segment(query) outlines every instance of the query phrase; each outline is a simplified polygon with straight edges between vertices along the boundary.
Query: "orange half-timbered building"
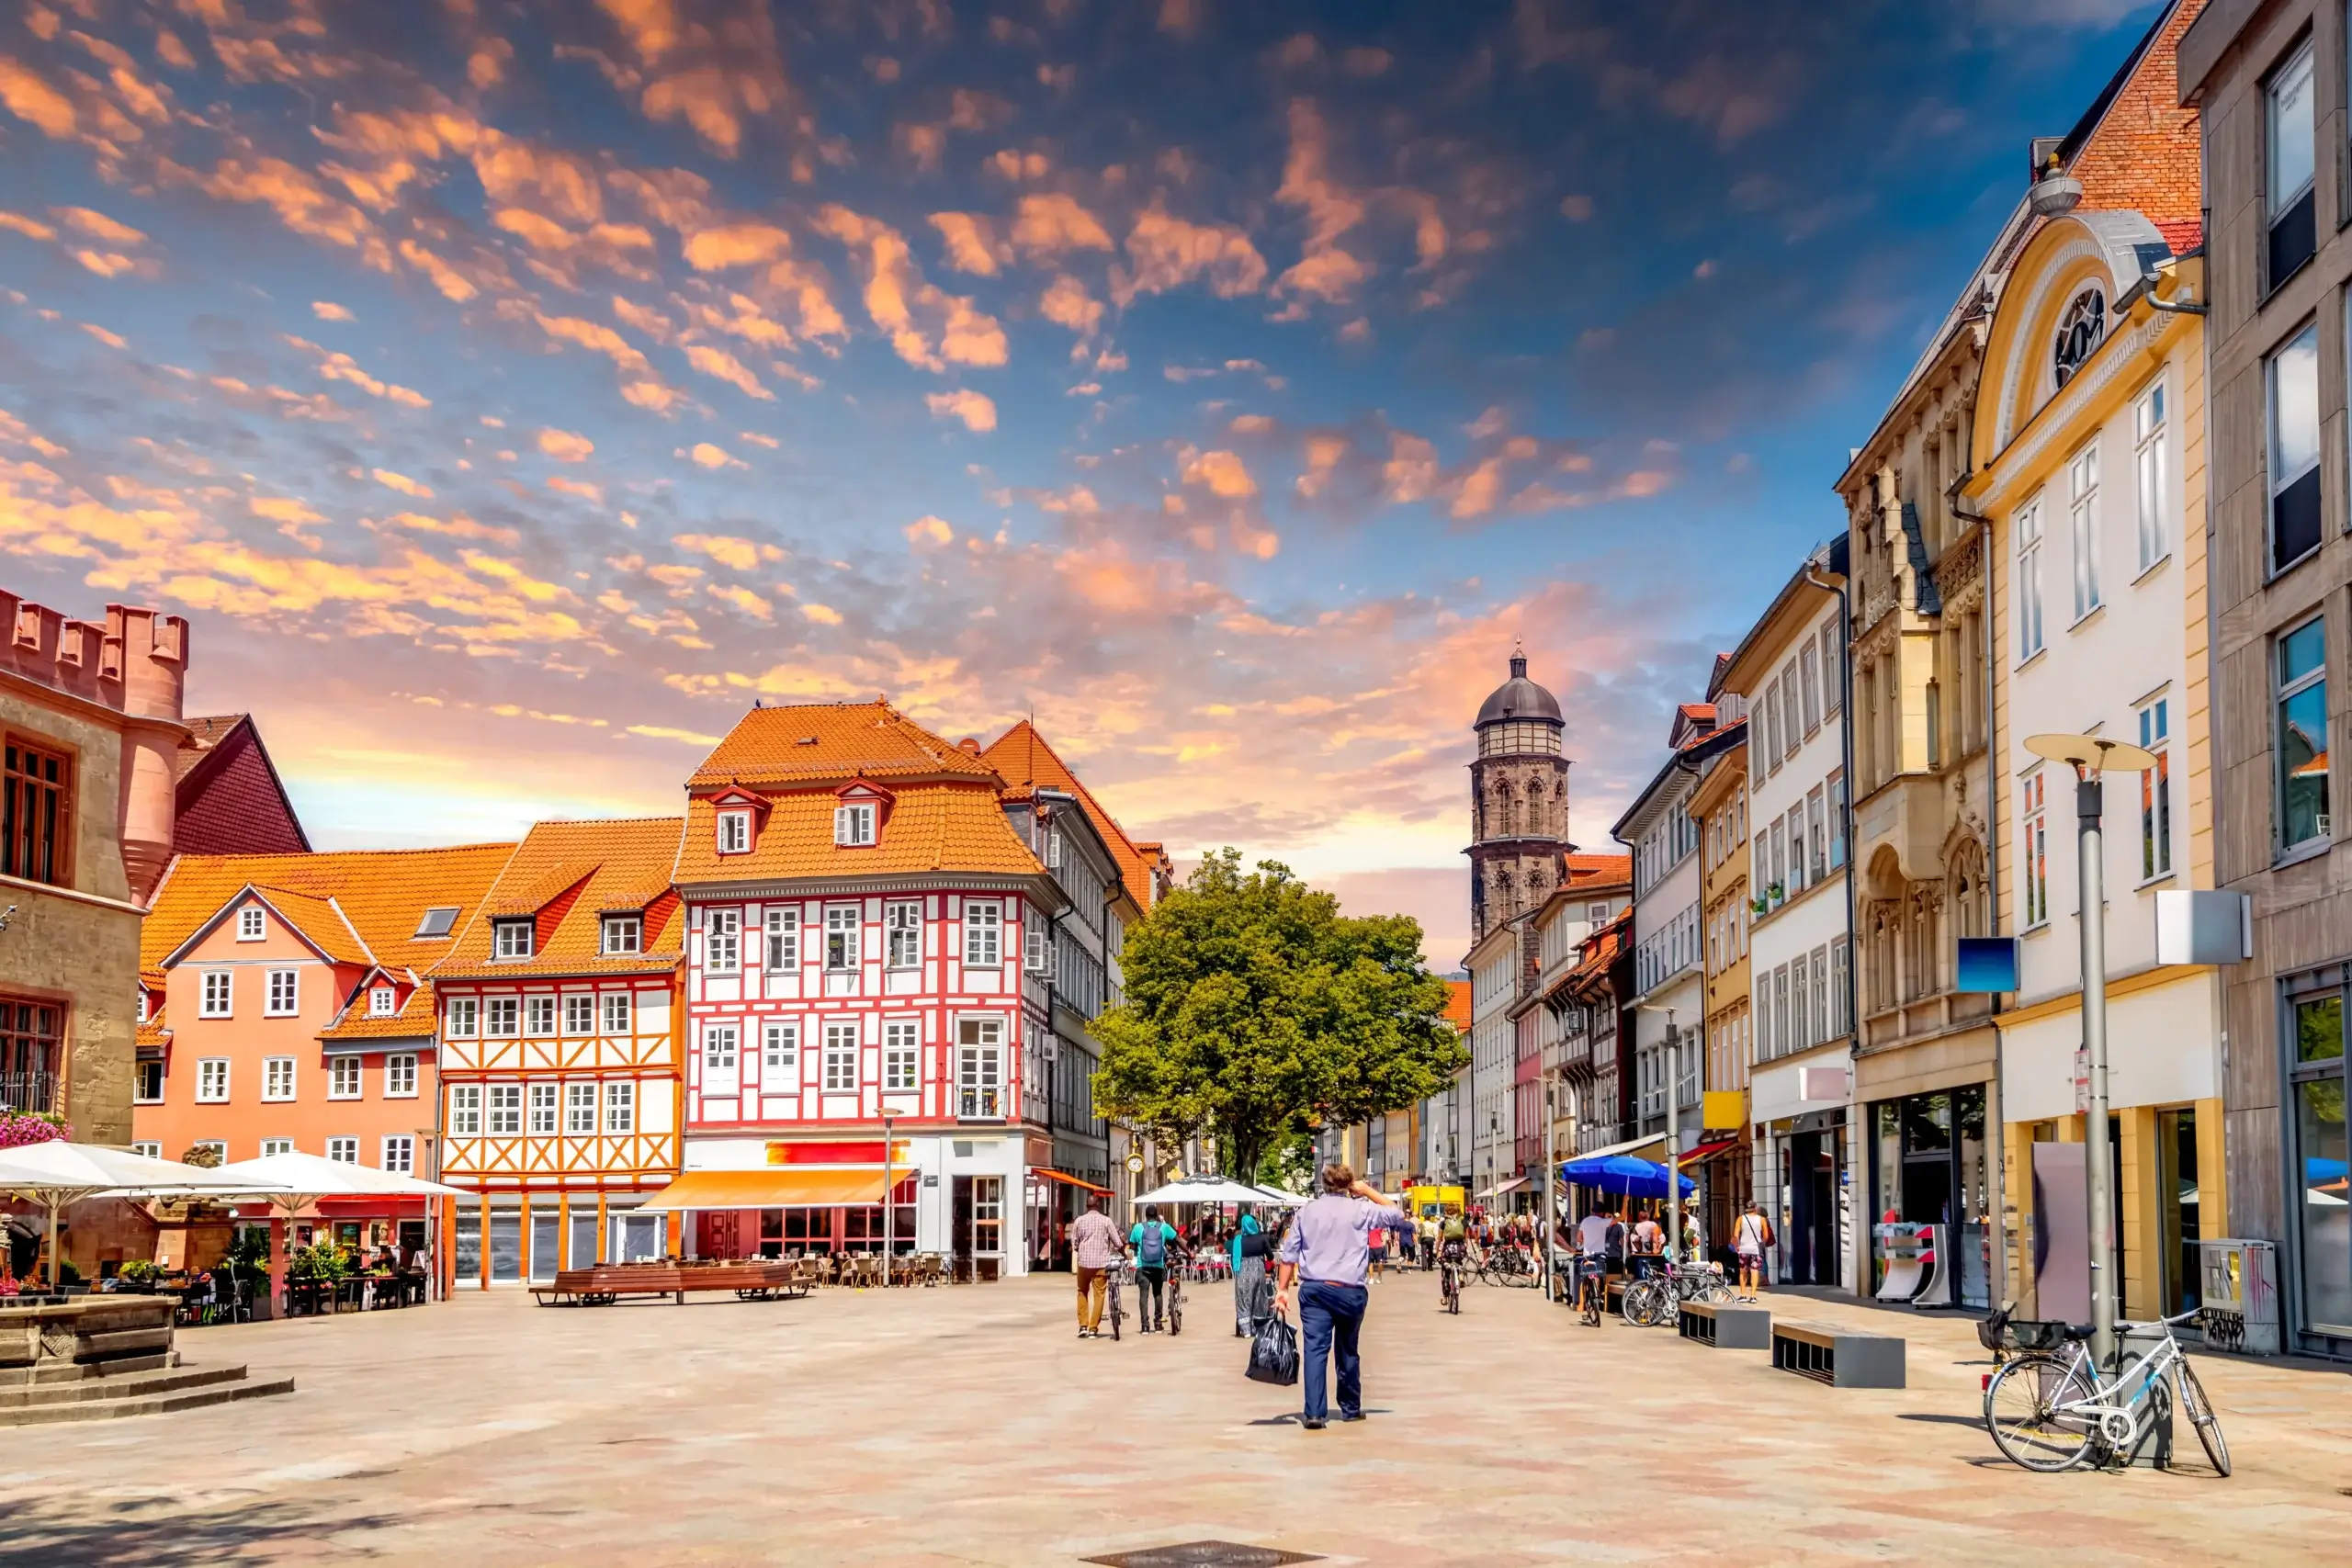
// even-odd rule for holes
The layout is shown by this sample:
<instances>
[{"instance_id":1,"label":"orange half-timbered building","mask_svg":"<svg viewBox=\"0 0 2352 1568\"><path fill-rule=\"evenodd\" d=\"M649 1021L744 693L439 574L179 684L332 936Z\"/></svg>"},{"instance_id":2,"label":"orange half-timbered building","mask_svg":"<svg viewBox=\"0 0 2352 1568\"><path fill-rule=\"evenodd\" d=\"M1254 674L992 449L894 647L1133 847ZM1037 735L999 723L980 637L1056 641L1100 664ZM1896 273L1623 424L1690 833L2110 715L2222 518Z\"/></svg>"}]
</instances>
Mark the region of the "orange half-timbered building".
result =
<instances>
[{"instance_id":1,"label":"orange half-timbered building","mask_svg":"<svg viewBox=\"0 0 2352 1568\"><path fill-rule=\"evenodd\" d=\"M671 882L683 825L678 818L539 823L529 831L434 977L440 1012L444 1181L477 1194L453 1206L444 1249L456 1287L485 1287L550 1279L560 1269L675 1252L675 1235L662 1214L638 1212L646 1193L668 1186L679 1169L683 1108L680 987L684 920Z\"/></svg>"}]
</instances>

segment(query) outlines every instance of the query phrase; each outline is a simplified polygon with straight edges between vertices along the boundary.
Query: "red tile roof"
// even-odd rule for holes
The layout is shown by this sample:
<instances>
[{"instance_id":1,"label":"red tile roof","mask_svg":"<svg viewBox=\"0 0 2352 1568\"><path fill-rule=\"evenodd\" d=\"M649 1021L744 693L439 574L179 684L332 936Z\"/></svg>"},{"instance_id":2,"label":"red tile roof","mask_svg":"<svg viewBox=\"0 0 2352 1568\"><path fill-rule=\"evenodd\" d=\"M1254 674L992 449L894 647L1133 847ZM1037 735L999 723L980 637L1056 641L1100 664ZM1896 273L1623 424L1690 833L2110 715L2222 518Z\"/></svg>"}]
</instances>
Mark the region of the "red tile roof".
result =
<instances>
[{"instance_id":1,"label":"red tile roof","mask_svg":"<svg viewBox=\"0 0 2352 1568\"><path fill-rule=\"evenodd\" d=\"M1006 798L1024 799L1038 786L1059 789L1074 795L1097 832L1109 846L1129 893L1147 912L1153 902L1157 874L1168 860L1159 843L1141 843L1134 840L1027 719L1023 719L977 754L994 766L1006 782Z\"/></svg>"},{"instance_id":2,"label":"red tile roof","mask_svg":"<svg viewBox=\"0 0 2352 1568\"><path fill-rule=\"evenodd\" d=\"M688 782L689 792L715 791L733 783L752 787L863 777L891 782L902 778L951 777L995 783L998 776L987 763L908 720L884 701L753 708L712 750Z\"/></svg>"},{"instance_id":3,"label":"red tile roof","mask_svg":"<svg viewBox=\"0 0 2352 1568\"><path fill-rule=\"evenodd\" d=\"M1471 981L1449 977L1444 981L1449 990L1444 1013L1446 1021L1465 1035L1471 1031L1473 1019Z\"/></svg>"},{"instance_id":4,"label":"red tile roof","mask_svg":"<svg viewBox=\"0 0 2352 1568\"><path fill-rule=\"evenodd\" d=\"M675 917L668 888L677 861L684 818L672 818L541 822L533 826L482 902L483 917L469 922L432 976L436 979L524 974L656 973L676 967L683 950L684 921ZM492 916L539 916L540 927L531 960L492 960ZM640 912L640 953L605 955L602 951L602 919L609 912Z\"/></svg>"}]
</instances>

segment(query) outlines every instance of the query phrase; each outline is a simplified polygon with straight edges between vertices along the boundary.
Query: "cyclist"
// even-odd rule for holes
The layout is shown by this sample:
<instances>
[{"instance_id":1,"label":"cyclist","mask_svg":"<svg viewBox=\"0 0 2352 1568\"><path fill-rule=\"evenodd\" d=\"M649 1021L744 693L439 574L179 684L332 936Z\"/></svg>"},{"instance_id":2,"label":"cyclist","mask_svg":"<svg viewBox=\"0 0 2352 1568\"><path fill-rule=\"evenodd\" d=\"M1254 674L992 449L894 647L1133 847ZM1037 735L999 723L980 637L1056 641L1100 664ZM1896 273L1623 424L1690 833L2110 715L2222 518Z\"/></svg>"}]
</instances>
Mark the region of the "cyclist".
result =
<instances>
[{"instance_id":1,"label":"cyclist","mask_svg":"<svg viewBox=\"0 0 2352 1568\"><path fill-rule=\"evenodd\" d=\"M1177 1229L1162 1221L1158 1205L1147 1205L1142 1219L1132 1227L1128 1242L1135 1260L1143 1334L1159 1332L1164 1316L1164 1295L1171 1258L1181 1239Z\"/></svg>"},{"instance_id":2,"label":"cyclist","mask_svg":"<svg viewBox=\"0 0 2352 1568\"><path fill-rule=\"evenodd\" d=\"M1607 1277L1623 1251L1623 1226L1616 1222L1596 1202L1577 1229L1580 1290L1598 1293L1599 1304L1605 1307Z\"/></svg>"},{"instance_id":3,"label":"cyclist","mask_svg":"<svg viewBox=\"0 0 2352 1568\"><path fill-rule=\"evenodd\" d=\"M1448 1214L1442 1224L1438 1248L1441 1270L1441 1297L1458 1295L1468 1256L1468 1228L1460 1213Z\"/></svg>"}]
</instances>

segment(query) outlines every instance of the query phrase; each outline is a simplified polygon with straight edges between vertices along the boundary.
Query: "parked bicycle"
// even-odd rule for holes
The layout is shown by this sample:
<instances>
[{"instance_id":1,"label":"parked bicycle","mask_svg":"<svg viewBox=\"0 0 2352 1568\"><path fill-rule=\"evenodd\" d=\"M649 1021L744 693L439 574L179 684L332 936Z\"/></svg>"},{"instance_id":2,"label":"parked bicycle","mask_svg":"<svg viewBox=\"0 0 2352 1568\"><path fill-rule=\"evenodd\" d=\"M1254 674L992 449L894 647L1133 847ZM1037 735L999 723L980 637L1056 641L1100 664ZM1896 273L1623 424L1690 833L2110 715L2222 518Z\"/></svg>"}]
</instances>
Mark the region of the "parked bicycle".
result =
<instances>
[{"instance_id":1,"label":"parked bicycle","mask_svg":"<svg viewBox=\"0 0 2352 1568\"><path fill-rule=\"evenodd\" d=\"M1533 1287L1539 1279L1532 1258L1523 1249L1514 1246L1490 1248L1481 1254L1477 1263L1476 1277L1483 1284Z\"/></svg>"},{"instance_id":2,"label":"parked bicycle","mask_svg":"<svg viewBox=\"0 0 2352 1568\"><path fill-rule=\"evenodd\" d=\"M2080 1465L2125 1462L2175 1404L2188 1416L2212 1467L2222 1477L2231 1474L2230 1454L2213 1407L2172 1330L2200 1315L2194 1311L2142 1324L2118 1324L2119 1335L2162 1333L2154 1345L2139 1354L2123 1356L2109 1376L2088 1352L2089 1325L2010 1320L2006 1327L2018 1352L1986 1382L1983 1416L1996 1445L2006 1457L2028 1470L2054 1474Z\"/></svg>"},{"instance_id":3,"label":"parked bicycle","mask_svg":"<svg viewBox=\"0 0 2352 1568\"><path fill-rule=\"evenodd\" d=\"M1678 1318L1681 1302L1725 1303L1734 1299L1736 1292L1719 1269L1700 1264L1673 1264L1653 1269L1626 1283L1622 1310L1626 1321L1636 1326L1654 1326Z\"/></svg>"}]
</instances>

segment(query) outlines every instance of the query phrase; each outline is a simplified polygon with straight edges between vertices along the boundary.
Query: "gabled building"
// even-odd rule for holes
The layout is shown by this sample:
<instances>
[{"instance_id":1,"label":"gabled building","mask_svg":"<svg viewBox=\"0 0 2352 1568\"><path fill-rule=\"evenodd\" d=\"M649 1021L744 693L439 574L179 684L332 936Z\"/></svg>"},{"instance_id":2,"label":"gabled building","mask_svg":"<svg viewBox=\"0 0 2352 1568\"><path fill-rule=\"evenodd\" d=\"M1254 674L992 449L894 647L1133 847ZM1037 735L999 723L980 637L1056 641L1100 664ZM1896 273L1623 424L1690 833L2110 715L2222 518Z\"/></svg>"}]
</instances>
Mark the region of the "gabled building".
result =
<instances>
[{"instance_id":1,"label":"gabled building","mask_svg":"<svg viewBox=\"0 0 2352 1568\"><path fill-rule=\"evenodd\" d=\"M882 701L755 708L714 749L689 782L685 830L673 878L685 911L687 1041L684 1172L659 1204L690 1213L756 1213L760 1249L879 1250L888 1234L900 1248L951 1253L968 1274L1023 1271L1023 1194L1032 1171L1056 1172L1048 1108L1032 1100L1021 1055L1032 1025L1052 1027L1053 993L1041 972L1070 899L1004 810L1001 778L988 762L914 724ZM741 1222L713 1226L713 1244L741 1246Z\"/></svg>"},{"instance_id":2,"label":"gabled building","mask_svg":"<svg viewBox=\"0 0 2352 1568\"><path fill-rule=\"evenodd\" d=\"M1538 969L1534 980L1513 1010L1518 1053L1514 1079L1517 1169L1528 1190L1540 1191L1547 1123L1553 1152L1565 1160L1577 1152L1580 1110L1590 1088L1589 1039L1580 1040L1573 1055L1580 1070L1570 1076L1568 980L1587 960L1587 944L1629 909L1632 892L1630 859L1624 855L1568 854L1563 885L1537 908L1532 921Z\"/></svg>"},{"instance_id":3,"label":"gabled building","mask_svg":"<svg viewBox=\"0 0 2352 1568\"><path fill-rule=\"evenodd\" d=\"M435 850L176 858L157 892L142 934L141 993L152 1000L139 1039L133 1147L173 1160L204 1145L229 1162L294 1151L431 1178L438 1171L435 1010L428 973L447 956L514 848L492 844ZM423 1204L413 1202L323 1203L295 1224L297 1245L320 1226L352 1243L424 1250Z\"/></svg>"},{"instance_id":4,"label":"gabled building","mask_svg":"<svg viewBox=\"0 0 2352 1568\"><path fill-rule=\"evenodd\" d=\"M429 977L439 1016L443 1147L439 1179L477 1195L452 1207L442 1253L459 1289L550 1280L560 1269L664 1257L677 1251L666 1215L639 1212L643 1198L671 1183L680 1169L684 1111L682 972L684 920L670 879L680 851L682 818L540 822L522 840ZM364 1016L329 1030L367 1031L379 1020Z\"/></svg>"},{"instance_id":5,"label":"gabled building","mask_svg":"<svg viewBox=\"0 0 2352 1568\"><path fill-rule=\"evenodd\" d=\"M1709 694L1728 743L1702 764L1688 809L1699 825L1704 1023L1703 1027L1702 1105L1714 1106L1729 1094L1741 1111L1731 1123L1707 1127L1711 1137L1730 1135L1738 1144L1725 1160L1722 1180L1711 1183L1705 1221L1710 1235L1727 1236L1740 1207L1757 1191L1749 1172L1746 1111L1753 1056L1753 1015L1749 994L1749 761L1755 748L1740 694L1721 689L1731 658L1719 655Z\"/></svg>"}]
</instances>

